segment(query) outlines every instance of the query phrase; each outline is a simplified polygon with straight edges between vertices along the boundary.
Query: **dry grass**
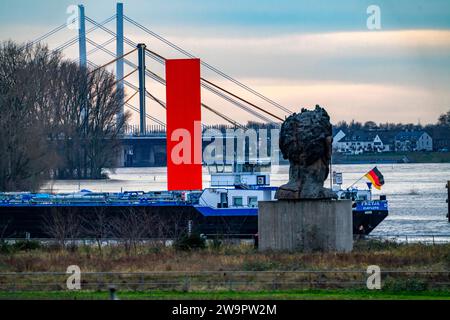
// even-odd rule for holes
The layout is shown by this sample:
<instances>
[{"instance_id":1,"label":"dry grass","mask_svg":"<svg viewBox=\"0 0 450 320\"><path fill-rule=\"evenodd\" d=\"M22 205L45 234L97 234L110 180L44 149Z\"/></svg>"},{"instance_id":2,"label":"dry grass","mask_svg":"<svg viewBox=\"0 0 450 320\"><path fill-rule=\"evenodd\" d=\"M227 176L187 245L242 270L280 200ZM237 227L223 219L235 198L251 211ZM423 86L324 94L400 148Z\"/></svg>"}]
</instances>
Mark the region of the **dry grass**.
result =
<instances>
[{"instance_id":1,"label":"dry grass","mask_svg":"<svg viewBox=\"0 0 450 320\"><path fill-rule=\"evenodd\" d=\"M65 250L46 248L34 250L0 254L0 272L64 272L69 265L78 265L85 272L128 272L151 271L219 271L236 270L253 271L276 270L308 270L343 269L364 270L369 265L375 264L386 270L426 270L441 271L450 269L450 244L438 245L410 244L395 244L363 241L356 244L352 253L288 253L272 252L260 253L256 251L249 245L233 245L188 252L181 252L169 247L140 246L136 255L127 255L124 249L119 246L107 246L100 252L95 246L81 246L72 250Z\"/></svg>"}]
</instances>

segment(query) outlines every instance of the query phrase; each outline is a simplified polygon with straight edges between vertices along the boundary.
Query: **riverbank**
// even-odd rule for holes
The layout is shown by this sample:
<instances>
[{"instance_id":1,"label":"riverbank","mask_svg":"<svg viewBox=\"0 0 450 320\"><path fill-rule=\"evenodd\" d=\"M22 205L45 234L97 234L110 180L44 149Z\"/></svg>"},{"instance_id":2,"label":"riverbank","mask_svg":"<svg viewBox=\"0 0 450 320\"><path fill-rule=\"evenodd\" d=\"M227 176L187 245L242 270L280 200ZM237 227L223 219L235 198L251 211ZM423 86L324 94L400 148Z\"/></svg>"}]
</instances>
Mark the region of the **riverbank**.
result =
<instances>
[{"instance_id":1,"label":"riverbank","mask_svg":"<svg viewBox=\"0 0 450 320\"><path fill-rule=\"evenodd\" d=\"M0 272L65 272L67 266L76 264L85 272L202 272L206 271L217 272L238 270L243 271L271 271L334 270L364 270L370 265L378 265L386 270L412 270L445 271L450 270L450 244L397 243L393 242L373 240L359 240L354 245L354 250L350 253L323 253L315 252L311 253L293 252L258 252L251 244L229 244L215 241L208 244L205 249L187 250L178 250L173 247L166 247L160 243L146 244L137 244L132 248L127 248L121 245L108 245L101 248L94 245L81 245L62 249L56 245L48 246L42 246L36 243L22 246L0 245Z\"/></svg>"},{"instance_id":2,"label":"riverbank","mask_svg":"<svg viewBox=\"0 0 450 320\"><path fill-rule=\"evenodd\" d=\"M336 153L333 154L333 164L354 164L383 163L450 163L450 152L386 152L384 153L365 153L357 155L347 155Z\"/></svg>"},{"instance_id":3,"label":"riverbank","mask_svg":"<svg viewBox=\"0 0 450 320\"><path fill-rule=\"evenodd\" d=\"M356 299L444 299L450 297L450 244L406 244L366 240L356 242L352 253L259 252L249 244L231 244L216 242L209 243L204 249L183 250L156 244L139 244L130 250L120 245L111 245L100 248L95 246L43 247L37 244L24 246L2 244L0 258L0 299L107 299L109 286L114 285L121 299ZM81 272L81 291L73 292L67 290L67 266L77 265ZM367 290L367 268L372 265L380 266L382 290Z\"/></svg>"}]
</instances>

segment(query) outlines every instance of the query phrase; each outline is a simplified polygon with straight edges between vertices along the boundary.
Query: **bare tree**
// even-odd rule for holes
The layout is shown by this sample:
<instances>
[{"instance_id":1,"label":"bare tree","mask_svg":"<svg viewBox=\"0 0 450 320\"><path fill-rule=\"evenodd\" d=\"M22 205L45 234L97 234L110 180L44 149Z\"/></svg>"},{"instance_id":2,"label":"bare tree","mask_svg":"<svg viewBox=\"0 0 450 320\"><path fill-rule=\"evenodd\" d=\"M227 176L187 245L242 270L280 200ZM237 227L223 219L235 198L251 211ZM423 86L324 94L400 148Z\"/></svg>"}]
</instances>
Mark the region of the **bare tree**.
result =
<instances>
[{"instance_id":1,"label":"bare tree","mask_svg":"<svg viewBox=\"0 0 450 320\"><path fill-rule=\"evenodd\" d=\"M88 215L83 216L82 221L82 233L87 236L92 237L96 240L100 253L102 253L102 244L104 240L112 236L112 229L111 220L110 216L107 211L104 207L97 207L99 208L94 208L92 212Z\"/></svg>"},{"instance_id":2,"label":"bare tree","mask_svg":"<svg viewBox=\"0 0 450 320\"><path fill-rule=\"evenodd\" d=\"M52 173L60 178L102 178L102 168L113 167L119 144L118 136L129 117L129 112L117 120L116 115L121 109L119 95L116 89L114 75L104 70L86 70L75 63L63 60L60 54L51 51L44 45L19 45L10 41L0 44L0 154L0 190L8 191L25 190L37 190Z\"/></svg>"},{"instance_id":3,"label":"bare tree","mask_svg":"<svg viewBox=\"0 0 450 320\"><path fill-rule=\"evenodd\" d=\"M81 232L81 221L79 215L75 212L68 208L63 211L56 208L52 208L50 215L44 216L42 228L48 235L56 240L59 244L61 248L65 248L68 241L71 241L74 245L74 241L80 236Z\"/></svg>"},{"instance_id":4,"label":"bare tree","mask_svg":"<svg viewBox=\"0 0 450 320\"><path fill-rule=\"evenodd\" d=\"M37 189L45 178L45 174L55 161L47 143L47 129L41 111L48 109L49 101L50 83L46 81L54 75L55 68L60 60L60 56L51 52L44 46L20 46L11 42L6 42L0 45L0 155L0 190L12 190Z\"/></svg>"},{"instance_id":5,"label":"bare tree","mask_svg":"<svg viewBox=\"0 0 450 320\"><path fill-rule=\"evenodd\" d=\"M161 234L168 238L173 239L178 239L182 235L187 233L188 225L188 218L187 220L186 215L180 212L181 213L174 213L167 217L164 221L160 221Z\"/></svg>"},{"instance_id":6,"label":"bare tree","mask_svg":"<svg viewBox=\"0 0 450 320\"><path fill-rule=\"evenodd\" d=\"M63 141L63 147L59 149L64 160L58 175L61 178L76 178L81 179L86 178L97 179L102 178L102 168L115 166L114 159L120 145L118 137L129 117L129 112L119 119L115 118L121 107L119 94L116 90L114 75L104 70L85 70L71 63L62 63L61 68L60 90L56 105L59 124L57 128L58 140Z\"/></svg>"},{"instance_id":7,"label":"bare tree","mask_svg":"<svg viewBox=\"0 0 450 320\"><path fill-rule=\"evenodd\" d=\"M123 241L127 254L136 253L139 245L145 239L154 238L158 229L158 217L145 211L145 208L137 209L139 208L124 208L122 214L114 219L111 224L112 227L113 235L120 240Z\"/></svg>"}]
</instances>

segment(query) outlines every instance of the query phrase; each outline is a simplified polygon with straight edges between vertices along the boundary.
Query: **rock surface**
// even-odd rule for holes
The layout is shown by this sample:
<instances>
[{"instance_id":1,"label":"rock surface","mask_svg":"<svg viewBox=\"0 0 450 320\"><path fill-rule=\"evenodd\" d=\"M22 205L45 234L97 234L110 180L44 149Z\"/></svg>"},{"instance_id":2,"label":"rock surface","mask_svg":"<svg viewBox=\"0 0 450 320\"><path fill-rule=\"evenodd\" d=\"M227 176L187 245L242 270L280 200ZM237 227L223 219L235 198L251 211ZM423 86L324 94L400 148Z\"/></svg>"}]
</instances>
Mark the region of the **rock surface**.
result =
<instances>
[{"instance_id":1,"label":"rock surface","mask_svg":"<svg viewBox=\"0 0 450 320\"><path fill-rule=\"evenodd\" d=\"M301 199L325 199L336 198L336 194L331 190L323 186L328 175L332 149L332 128L329 116L325 109L317 105L313 111L302 108L301 113L295 113L287 118L282 125L280 133L279 146L284 158L290 160L289 178L289 182L278 189L274 198L281 200L286 199L290 200Z\"/></svg>"}]
</instances>

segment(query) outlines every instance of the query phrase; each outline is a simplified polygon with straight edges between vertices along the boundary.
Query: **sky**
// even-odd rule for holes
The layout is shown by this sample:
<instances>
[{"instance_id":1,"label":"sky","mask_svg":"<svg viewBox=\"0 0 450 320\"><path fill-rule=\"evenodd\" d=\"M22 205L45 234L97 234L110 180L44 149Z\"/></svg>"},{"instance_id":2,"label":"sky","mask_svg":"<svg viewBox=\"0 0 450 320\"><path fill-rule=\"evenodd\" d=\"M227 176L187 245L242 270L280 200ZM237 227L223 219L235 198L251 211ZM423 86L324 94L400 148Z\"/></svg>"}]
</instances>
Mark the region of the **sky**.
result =
<instances>
[{"instance_id":1,"label":"sky","mask_svg":"<svg viewBox=\"0 0 450 320\"><path fill-rule=\"evenodd\" d=\"M129 0L123 2L126 15L136 21L294 112L319 104L327 109L334 123L343 120L390 122L435 123L439 115L450 110L450 0L370 0L315 1L303 0L226 0ZM71 0L0 0L0 40L31 41L68 20L67 8L71 5L83 4L89 17L100 22L115 14L116 1L104 0L90 0L75 2ZM150 49L170 58L182 58L180 54L126 22L125 35L135 42L145 42ZM279 116L284 116L284 112L202 67L202 75ZM207 92L202 92L202 101L242 123L258 119ZM77 30L64 29L45 41L52 49L77 35ZM379 9L379 29L368 29L367 20L372 21L373 12L366 9L375 4ZM148 81L146 88L164 101L164 87L155 82ZM147 112L164 121L164 110L156 104L148 101ZM92 40L101 44L111 38L107 33L97 30L87 36ZM99 65L111 59L107 54L98 51L89 56L90 60ZM77 59L77 42L63 52L69 59ZM215 123L223 121L206 111L202 116L205 123ZM148 60L149 69L164 76L163 66ZM105 25L115 32L115 22ZM106 46L111 51L115 51L115 43ZM134 74L129 80L137 84L137 79ZM138 107L137 99L133 98L130 102ZM130 60L136 61L136 56L130 56ZM132 121L138 121L135 113Z\"/></svg>"}]
</instances>

